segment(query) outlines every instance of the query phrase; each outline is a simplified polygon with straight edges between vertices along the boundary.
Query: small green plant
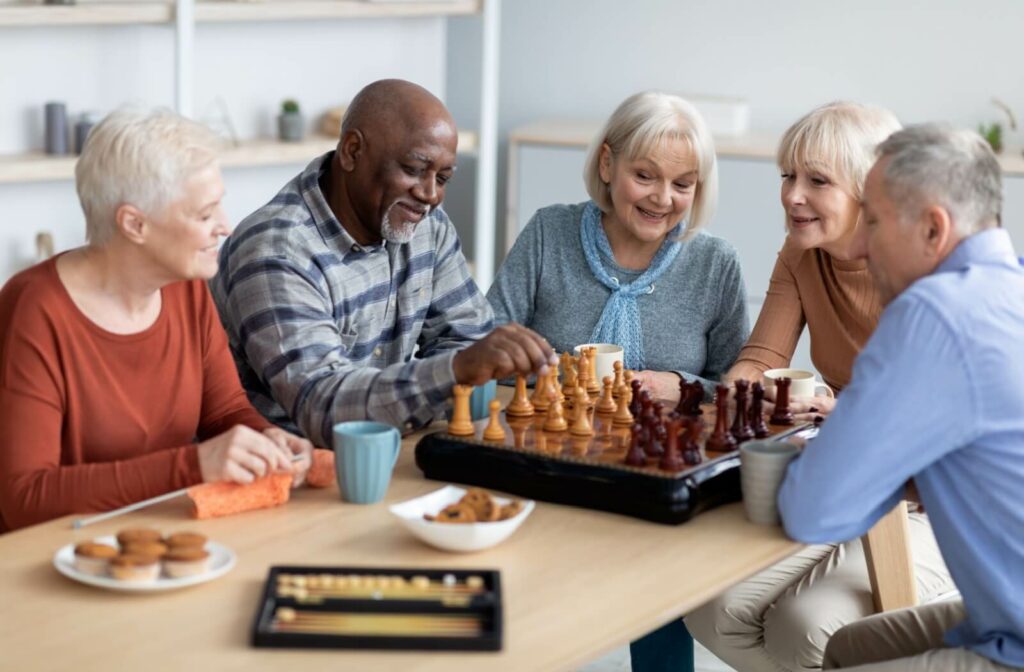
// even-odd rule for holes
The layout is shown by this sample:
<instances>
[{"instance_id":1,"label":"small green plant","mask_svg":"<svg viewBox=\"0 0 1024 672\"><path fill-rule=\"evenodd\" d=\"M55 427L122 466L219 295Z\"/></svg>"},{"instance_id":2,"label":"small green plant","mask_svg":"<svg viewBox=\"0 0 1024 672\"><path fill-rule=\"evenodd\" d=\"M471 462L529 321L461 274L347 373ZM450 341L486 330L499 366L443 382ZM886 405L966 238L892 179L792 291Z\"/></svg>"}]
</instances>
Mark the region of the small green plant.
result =
<instances>
[{"instance_id":1,"label":"small green plant","mask_svg":"<svg viewBox=\"0 0 1024 672\"><path fill-rule=\"evenodd\" d=\"M298 102L293 99L287 99L282 102L282 113L288 114L291 113L298 113L300 109Z\"/></svg>"},{"instance_id":2,"label":"small green plant","mask_svg":"<svg viewBox=\"0 0 1024 672\"><path fill-rule=\"evenodd\" d=\"M994 122L988 125L980 124L978 128L979 133L988 143L995 153L1001 153L1003 146L1003 130L1001 124Z\"/></svg>"}]
</instances>

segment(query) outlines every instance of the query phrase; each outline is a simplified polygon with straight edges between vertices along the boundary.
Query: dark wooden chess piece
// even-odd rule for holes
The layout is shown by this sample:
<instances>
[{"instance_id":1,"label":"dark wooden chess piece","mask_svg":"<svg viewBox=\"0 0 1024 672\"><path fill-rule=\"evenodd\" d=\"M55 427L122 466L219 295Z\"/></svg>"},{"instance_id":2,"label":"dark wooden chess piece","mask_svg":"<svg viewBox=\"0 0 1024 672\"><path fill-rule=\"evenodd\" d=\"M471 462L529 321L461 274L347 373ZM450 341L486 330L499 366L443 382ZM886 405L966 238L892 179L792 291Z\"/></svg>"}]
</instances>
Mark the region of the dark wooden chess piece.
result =
<instances>
[{"instance_id":1,"label":"dark wooden chess piece","mask_svg":"<svg viewBox=\"0 0 1024 672\"><path fill-rule=\"evenodd\" d=\"M769 420L770 424L775 425L791 425L795 422L793 415L789 408L789 391L791 380L786 377L782 377L775 380L776 398L774 411Z\"/></svg>"},{"instance_id":2,"label":"dark wooden chess piece","mask_svg":"<svg viewBox=\"0 0 1024 672\"><path fill-rule=\"evenodd\" d=\"M706 450L718 452L729 452L736 449L737 443L729 431L728 424L728 403L729 387L719 384L716 388L716 422L714 431L706 442Z\"/></svg>"},{"instance_id":3,"label":"dark wooden chess piece","mask_svg":"<svg viewBox=\"0 0 1024 672\"><path fill-rule=\"evenodd\" d=\"M699 442L700 437L704 429L704 421L698 417L696 418L691 418L685 432L685 441L682 453L682 457L685 464L691 466L696 465L701 463L703 458L700 451Z\"/></svg>"},{"instance_id":4,"label":"dark wooden chess piece","mask_svg":"<svg viewBox=\"0 0 1024 672\"><path fill-rule=\"evenodd\" d=\"M663 451L663 446L658 440L656 427L660 425L660 419L654 414L654 410L652 406L648 405L642 412L640 419L645 431L645 436L644 449L648 456L657 457L661 455Z\"/></svg>"},{"instance_id":5,"label":"dark wooden chess piece","mask_svg":"<svg viewBox=\"0 0 1024 672\"><path fill-rule=\"evenodd\" d=\"M754 433L755 438L761 439L765 438L769 435L769 431L764 419L763 408L764 389L760 382L754 382L752 386L752 398L749 415L749 420L750 426Z\"/></svg>"},{"instance_id":6,"label":"dark wooden chess piece","mask_svg":"<svg viewBox=\"0 0 1024 672\"><path fill-rule=\"evenodd\" d=\"M646 465L646 454L644 450L644 429L641 424L637 423L631 426L630 445L625 460L625 464L632 466L636 466L641 467Z\"/></svg>"},{"instance_id":7,"label":"dark wooden chess piece","mask_svg":"<svg viewBox=\"0 0 1024 672\"><path fill-rule=\"evenodd\" d=\"M653 426L653 436L650 447L651 453L656 456L663 455L669 438L669 432L665 422L657 416Z\"/></svg>"},{"instance_id":8,"label":"dark wooden chess piece","mask_svg":"<svg viewBox=\"0 0 1024 672\"><path fill-rule=\"evenodd\" d=\"M663 424L659 422L659 426L667 435L664 454L659 463L659 468L668 471L681 471L685 465L679 454L679 437L680 427L683 421L681 418L674 418L667 422L667 429Z\"/></svg>"},{"instance_id":9,"label":"dark wooden chess piece","mask_svg":"<svg viewBox=\"0 0 1024 672\"><path fill-rule=\"evenodd\" d=\"M702 384L698 381L694 381L691 383L680 383L680 401L677 407L677 411L682 415L688 417L697 417L704 414L699 405L703 402L704 392Z\"/></svg>"},{"instance_id":10,"label":"dark wooden chess piece","mask_svg":"<svg viewBox=\"0 0 1024 672\"><path fill-rule=\"evenodd\" d=\"M686 415L686 409L688 408L689 390L690 390L688 381L684 378L680 376L679 385L680 397L674 411L681 416Z\"/></svg>"},{"instance_id":11,"label":"dark wooden chess piece","mask_svg":"<svg viewBox=\"0 0 1024 672\"><path fill-rule=\"evenodd\" d=\"M738 444L754 438L754 433L749 424L748 396L749 382L745 380L741 379L735 382L735 402L736 406L733 426L731 430L732 435Z\"/></svg>"},{"instance_id":12,"label":"dark wooden chess piece","mask_svg":"<svg viewBox=\"0 0 1024 672\"><path fill-rule=\"evenodd\" d=\"M641 406L642 402L640 393L641 391L641 382L637 380L633 380L630 384L630 387L632 394L629 406L629 409L634 418L640 418L642 409Z\"/></svg>"}]
</instances>

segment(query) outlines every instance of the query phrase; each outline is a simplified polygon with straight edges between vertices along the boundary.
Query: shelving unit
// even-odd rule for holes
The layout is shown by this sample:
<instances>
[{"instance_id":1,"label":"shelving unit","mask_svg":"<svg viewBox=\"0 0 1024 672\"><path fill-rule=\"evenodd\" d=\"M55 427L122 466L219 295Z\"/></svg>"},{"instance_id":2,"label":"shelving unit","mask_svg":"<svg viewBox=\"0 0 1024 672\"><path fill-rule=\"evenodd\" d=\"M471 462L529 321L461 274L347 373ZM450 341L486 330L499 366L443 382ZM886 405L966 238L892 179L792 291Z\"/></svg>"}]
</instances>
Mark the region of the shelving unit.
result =
<instances>
[{"instance_id":1,"label":"shelving unit","mask_svg":"<svg viewBox=\"0 0 1024 672\"><path fill-rule=\"evenodd\" d=\"M390 19L478 15L482 17L481 125L477 133L460 132L459 154L475 153L477 160L475 204L474 252L477 282L486 290L493 277L495 208L497 169L497 91L500 0L453 0L372 2L367 0L171 0L142 2L89 2L73 5L0 4L0 28L71 26L165 24L174 31L174 89L176 110L187 116L192 116L195 72L194 58L196 33L204 24L293 21L303 20ZM221 155L224 167L268 166L303 163L335 146L336 139L316 135L300 143L284 143L268 139L247 140ZM0 156L0 185L73 179L76 156L49 156L39 152Z\"/></svg>"},{"instance_id":2,"label":"shelving unit","mask_svg":"<svg viewBox=\"0 0 1024 672\"><path fill-rule=\"evenodd\" d=\"M221 163L224 167L253 167L303 163L334 148L337 143L337 138L319 135L313 135L301 142L284 142L268 139L246 140L222 152ZM0 184L52 181L74 178L75 156L52 156L37 152L20 155L0 156ZM477 134L470 131L459 131L458 147L460 156L477 152Z\"/></svg>"}]
</instances>

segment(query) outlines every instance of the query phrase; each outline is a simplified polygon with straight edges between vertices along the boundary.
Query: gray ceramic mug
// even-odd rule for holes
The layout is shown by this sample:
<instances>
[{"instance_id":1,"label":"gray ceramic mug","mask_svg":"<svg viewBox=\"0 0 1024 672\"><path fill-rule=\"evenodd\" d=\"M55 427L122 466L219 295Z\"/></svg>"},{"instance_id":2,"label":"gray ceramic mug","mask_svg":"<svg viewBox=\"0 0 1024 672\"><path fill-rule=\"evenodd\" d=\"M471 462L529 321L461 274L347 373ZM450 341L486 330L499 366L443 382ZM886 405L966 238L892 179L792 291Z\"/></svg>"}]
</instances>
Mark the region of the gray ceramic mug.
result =
<instances>
[{"instance_id":1,"label":"gray ceramic mug","mask_svg":"<svg viewBox=\"0 0 1024 672\"><path fill-rule=\"evenodd\" d=\"M776 501L778 493L789 464L799 453L800 449L797 445L783 441L767 439L748 441L740 445L741 469L741 483L745 510L748 519L757 524L774 525L780 522Z\"/></svg>"},{"instance_id":2,"label":"gray ceramic mug","mask_svg":"<svg viewBox=\"0 0 1024 672\"><path fill-rule=\"evenodd\" d=\"M383 499L390 481L391 475L400 451L400 434L398 429L387 424L369 421L351 421L336 424L333 429L336 473L342 499L351 503L368 504L378 502Z\"/></svg>"}]
</instances>

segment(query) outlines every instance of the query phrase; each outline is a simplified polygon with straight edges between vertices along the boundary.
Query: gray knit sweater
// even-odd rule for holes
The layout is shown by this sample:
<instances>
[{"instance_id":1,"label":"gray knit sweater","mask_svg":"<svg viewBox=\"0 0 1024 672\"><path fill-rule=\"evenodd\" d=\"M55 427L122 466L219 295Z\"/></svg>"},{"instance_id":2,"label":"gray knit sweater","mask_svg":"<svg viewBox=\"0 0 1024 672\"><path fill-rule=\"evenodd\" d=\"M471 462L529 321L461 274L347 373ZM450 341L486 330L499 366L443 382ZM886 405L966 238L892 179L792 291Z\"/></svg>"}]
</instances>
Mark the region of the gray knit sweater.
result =
<instances>
[{"instance_id":1,"label":"gray knit sweater","mask_svg":"<svg viewBox=\"0 0 1024 672\"><path fill-rule=\"evenodd\" d=\"M697 376L704 382L706 398L712 396L714 383L732 365L750 332L744 285L736 249L723 240L703 232L686 242L671 266L655 283L654 293L638 296L647 370L675 371L691 380ZM487 297L494 308L496 323L518 322L542 334L559 353L588 341L611 292L592 275L580 239L580 222L585 203L573 205L554 205L539 210L525 227L499 271ZM627 284L643 272L620 268L613 259L601 258L609 272Z\"/></svg>"}]
</instances>

